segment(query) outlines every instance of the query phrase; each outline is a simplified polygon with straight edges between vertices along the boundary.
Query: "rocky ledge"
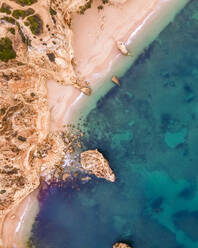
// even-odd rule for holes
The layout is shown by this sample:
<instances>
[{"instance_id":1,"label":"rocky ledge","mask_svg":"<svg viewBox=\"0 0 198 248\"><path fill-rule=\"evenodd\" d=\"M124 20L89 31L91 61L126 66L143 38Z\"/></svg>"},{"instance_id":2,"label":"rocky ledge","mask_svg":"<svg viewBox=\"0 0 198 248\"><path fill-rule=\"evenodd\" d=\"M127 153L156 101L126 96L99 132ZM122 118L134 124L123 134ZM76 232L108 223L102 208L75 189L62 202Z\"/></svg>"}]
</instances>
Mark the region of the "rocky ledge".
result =
<instances>
[{"instance_id":1,"label":"rocky ledge","mask_svg":"<svg viewBox=\"0 0 198 248\"><path fill-rule=\"evenodd\" d=\"M81 153L81 164L83 169L87 172L93 174L98 177L101 178L103 178L109 181L114 182L116 178L111 168L110 167L108 162L100 152L96 149L97 150L91 150L85 151Z\"/></svg>"}]
</instances>

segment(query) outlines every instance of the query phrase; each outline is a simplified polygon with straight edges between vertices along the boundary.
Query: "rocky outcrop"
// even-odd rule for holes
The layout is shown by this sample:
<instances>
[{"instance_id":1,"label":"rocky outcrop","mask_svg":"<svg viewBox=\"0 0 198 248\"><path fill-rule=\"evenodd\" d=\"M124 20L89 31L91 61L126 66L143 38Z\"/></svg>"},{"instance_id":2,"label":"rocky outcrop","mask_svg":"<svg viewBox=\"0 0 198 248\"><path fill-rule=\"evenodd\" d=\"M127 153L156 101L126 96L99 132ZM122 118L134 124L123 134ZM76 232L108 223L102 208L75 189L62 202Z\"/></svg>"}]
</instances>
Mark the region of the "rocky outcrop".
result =
<instances>
[{"instance_id":1,"label":"rocky outcrop","mask_svg":"<svg viewBox=\"0 0 198 248\"><path fill-rule=\"evenodd\" d=\"M112 82L119 86L120 86L120 84L119 79L115 76L112 77Z\"/></svg>"},{"instance_id":2,"label":"rocky outcrop","mask_svg":"<svg viewBox=\"0 0 198 248\"><path fill-rule=\"evenodd\" d=\"M70 84L89 95L91 91L87 83L77 78L74 67L74 55L72 45L72 32L69 21L73 13L76 12L87 2L84 0L72 0L68 1L62 0L57 1L53 0L23 1L22 6L19 0L7 1L0 0L0 218L1 222L7 213L23 200L28 194L39 186L40 182L40 176L45 177L57 167L62 160L66 150L68 149L60 133L51 133L49 129L50 114L48 106L46 81L51 78L60 84L66 85ZM0 239L1 237L1 226L0 228Z\"/></svg>"},{"instance_id":3,"label":"rocky outcrop","mask_svg":"<svg viewBox=\"0 0 198 248\"><path fill-rule=\"evenodd\" d=\"M118 242L114 244L113 247L114 248L132 248L132 247L126 244L121 242Z\"/></svg>"},{"instance_id":4,"label":"rocky outcrop","mask_svg":"<svg viewBox=\"0 0 198 248\"><path fill-rule=\"evenodd\" d=\"M96 176L100 178L103 178L109 181L114 182L115 180L116 179L114 174L108 163L108 162L98 150L89 150L81 153L81 164L83 169L88 173L94 174Z\"/></svg>"},{"instance_id":5,"label":"rocky outcrop","mask_svg":"<svg viewBox=\"0 0 198 248\"><path fill-rule=\"evenodd\" d=\"M127 56L131 55L130 54L126 46L123 41L118 41L117 40L116 45L118 49L123 55Z\"/></svg>"},{"instance_id":6,"label":"rocky outcrop","mask_svg":"<svg viewBox=\"0 0 198 248\"><path fill-rule=\"evenodd\" d=\"M67 1L63 0L45 0L33 1L32 6L22 6L17 4L17 0L14 1L9 1L8 9L4 11L0 11L0 39L8 38L12 41L13 51L10 57L12 62L12 64L18 62L33 66L38 71L40 76L42 75L49 79L53 79L58 83L64 85L72 85L80 90L85 94L89 95L91 91L86 81L78 79L75 70L74 53L72 45L72 31L70 28L73 13L77 12L88 2L85 0L71 0ZM7 60L7 58L3 58L4 63ZM0 1L1 6L5 1ZM1 53L0 55L0 64L1 62Z\"/></svg>"},{"instance_id":7,"label":"rocky outcrop","mask_svg":"<svg viewBox=\"0 0 198 248\"><path fill-rule=\"evenodd\" d=\"M64 144L61 138L56 134L49 133L49 111L47 103L47 91L45 87L45 78L41 76L35 71L33 67L29 67L25 65L20 65L22 66L9 68L0 71L0 158L0 217L6 214L16 204L32 191L37 188L40 182L40 175L52 170L53 166L58 163L63 154L63 150Z\"/></svg>"}]
</instances>

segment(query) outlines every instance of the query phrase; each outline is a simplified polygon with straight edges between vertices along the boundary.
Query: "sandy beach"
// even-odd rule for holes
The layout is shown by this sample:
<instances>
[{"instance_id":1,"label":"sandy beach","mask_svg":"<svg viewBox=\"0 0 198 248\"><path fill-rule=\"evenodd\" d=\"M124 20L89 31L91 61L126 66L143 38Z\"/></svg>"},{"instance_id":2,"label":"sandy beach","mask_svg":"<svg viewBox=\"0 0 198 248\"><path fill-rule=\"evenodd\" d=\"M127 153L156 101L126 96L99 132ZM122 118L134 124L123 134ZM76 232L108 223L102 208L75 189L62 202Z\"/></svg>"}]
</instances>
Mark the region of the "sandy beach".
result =
<instances>
[{"instance_id":1,"label":"sandy beach","mask_svg":"<svg viewBox=\"0 0 198 248\"><path fill-rule=\"evenodd\" d=\"M9 247L7 248L16 247L24 247L24 241L30 234L33 223L35 218L38 213L39 209L39 204L37 198L39 190L38 189L28 195L20 204L17 208L12 210L6 217L3 222L2 235L2 247Z\"/></svg>"},{"instance_id":2,"label":"sandy beach","mask_svg":"<svg viewBox=\"0 0 198 248\"><path fill-rule=\"evenodd\" d=\"M102 10L98 10L99 2L100 1L96 0L93 4L92 8L87 10L84 15L75 14L72 21L73 41L74 54L76 66L75 68L78 76L89 82L94 94L90 96L86 96L77 89L70 86L59 85L55 82L51 80L47 82L48 96L48 100L51 116L50 126L51 130L60 130L63 125L76 120L81 116L89 112L89 110L95 106L97 99L115 85L110 81L113 75L121 76L124 72L120 65L122 62L130 66L140 53L149 43L153 41L162 29L171 21L179 10L184 7L188 0L129 0L122 5L116 4L115 6L107 5ZM1 232L3 242L0 247L7 248L17 247L22 248L24 242L28 237L35 217L39 210L37 198L38 191L35 191L22 201L20 205L9 213L3 221ZM133 57L124 57L119 51L116 46L116 40L125 42ZM106 78L110 82L106 85L102 84Z\"/></svg>"},{"instance_id":3,"label":"sandy beach","mask_svg":"<svg viewBox=\"0 0 198 248\"><path fill-rule=\"evenodd\" d=\"M62 124L69 122L75 123L80 117L84 118L89 111L94 108L98 99L110 89L116 85L111 82L112 75L122 76L140 54L174 18L177 13L184 7L188 0L166 0L153 0L149 2L145 0L135 1L128 0L124 5L107 6L99 12L97 8L99 1L95 1L92 8L87 10L85 15L80 15L76 14L73 18L72 26L73 36L73 44L77 75L90 83L92 90L92 95L88 97L82 93L70 86L61 86L51 81L48 84L48 97L51 114L51 127L53 131L61 128ZM122 55L116 47L116 41L124 41L132 55L127 57Z\"/></svg>"}]
</instances>

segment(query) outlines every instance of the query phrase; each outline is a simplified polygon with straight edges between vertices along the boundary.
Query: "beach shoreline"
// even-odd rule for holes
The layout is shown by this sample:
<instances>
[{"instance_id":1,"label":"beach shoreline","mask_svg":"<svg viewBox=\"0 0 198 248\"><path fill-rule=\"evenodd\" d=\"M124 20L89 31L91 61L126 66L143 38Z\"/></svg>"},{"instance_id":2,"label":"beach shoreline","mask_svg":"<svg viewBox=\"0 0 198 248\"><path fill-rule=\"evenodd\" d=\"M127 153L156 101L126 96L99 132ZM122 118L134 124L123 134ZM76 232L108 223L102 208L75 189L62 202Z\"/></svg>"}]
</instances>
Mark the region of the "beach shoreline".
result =
<instances>
[{"instance_id":1,"label":"beach shoreline","mask_svg":"<svg viewBox=\"0 0 198 248\"><path fill-rule=\"evenodd\" d=\"M116 39L124 41L128 49L132 56L123 56L118 50L115 43L116 42L112 43L112 48L106 56L108 59L108 64L105 58L100 59L100 63L101 67L96 62L95 66L89 74L85 75L83 71L83 66L85 62L81 65L82 71L80 75L85 77L85 78L90 84L92 88L92 95L88 97L82 93L78 94L78 96L72 101L70 106L65 114L66 117L63 122L67 120L68 122L77 123L81 119L85 119L89 112L96 107L98 100L108 92L112 87L117 87L112 81L112 76L116 75L118 78L123 76L126 71L128 70L138 57L156 38L159 34L167 25L173 21L175 17L184 7L189 1L187 0L178 0L174 1L170 0L165 1L163 0L158 0L154 1L154 5L150 8L147 14L146 13L139 23L138 21L136 26L131 25L130 31L129 29L123 36ZM78 31L79 27L76 27L76 30L74 30L74 38ZM85 55L81 59L81 61L85 61ZM80 37L77 37L77 39L80 45ZM92 44L87 44L87 50ZM104 44L100 46L102 50ZM90 57L94 57L91 54ZM75 21L78 23L78 20ZM75 52L75 45L74 50Z\"/></svg>"},{"instance_id":2,"label":"beach shoreline","mask_svg":"<svg viewBox=\"0 0 198 248\"><path fill-rule=\"evenodd\" d=\"M103 37L98 44L96 49L88 49L93 47L96 37L90 35L89 42L86 40L87 32L92 34L95 29L95 23L97 19L103 22L106 15L106 19L111 19L113 14L116 19L116 15L113 11L111 6L105 6L105 9L100 12L97 9L97 0L92 8L88 10L84 15L74 15L72 27L74 40L73 41L77 75L90 83L92 90L92 96L86 96L75 88L71 86L67 86L59 85L51 80L47 82L48 94L48 102L51 115L51 131L61 130L62 126L69 123L77 123L80 118L85 118L88 113L95 107L99 98L108 92L115 85L111 82L111 78L114 74L120 78L131 65L142 51L154 40L164 27L173 20L175 15L184 7L188 0L174 0L174 7L173 0L155 0L151 1L145 5L146 0L141 0L133 14L134 22L133 24L130 18L130 12L123 25L115 21L115 27L109 26L104 26L101 30L101 23L98 24L98 30L97 37ZM23 240L27 241L28 236L30 235L31 227L39 210L37 197L38 189L20 203L19 206L6 216L2 227L3 247L18 247L22 248ZM119 40L124 41L133 55L132 57L125 57L117 50L115 43ZM132 8L130 0L123 5L114 7L121 13L128 9ZM111 30L115 33L114 40L107 44L110 34L107 32ZM123 28L118 35L116 31L118 27ZM82 33L85 26L89 27L83 35ZM144 7L141 13L136 10ZM24 227L28 225L27 229L24 233ZM96 55L101 51L100 56ZM121 19L121 15L117 19ZM106 49L102 48L106 45ZM13 212L15 216L13 219ZM100 18L95 14L97 13Z\"/></svg>"}]
</instances>

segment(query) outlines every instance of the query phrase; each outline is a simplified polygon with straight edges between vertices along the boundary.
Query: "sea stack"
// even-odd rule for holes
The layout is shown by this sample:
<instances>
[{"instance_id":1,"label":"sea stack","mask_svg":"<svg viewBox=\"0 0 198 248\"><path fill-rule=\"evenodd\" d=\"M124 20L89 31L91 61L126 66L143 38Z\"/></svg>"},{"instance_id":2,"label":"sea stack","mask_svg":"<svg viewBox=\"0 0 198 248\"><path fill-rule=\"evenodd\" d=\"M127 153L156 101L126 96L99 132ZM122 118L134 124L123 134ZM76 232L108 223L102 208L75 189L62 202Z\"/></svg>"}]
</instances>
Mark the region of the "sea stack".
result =
<instances>
[{"instance_id":1,"label":"sea stack","mask_svg":"<svg viewBox=\"0 0 198 248\"><path fill-rule=\"evenodd\" d=\"M119 242L118 242L114 244L113 247L114 248L132 248L132 247L125 243Z\"/></svg>"},{"instance_id":2,"label":"sea stack","mask_svg":"<svg viewBox=\"0 0 198 248\"><path fill-rule=\"evenodd\" d=\"M81 163L82 167L85 171L85 172L93 174L97 177L99 178L103 178L111 182L115 182L116 177L115 176L111 168L110 167L108 162L100 152L96 149L97 150L91 150L85 151L81 153Z\"/></svg>"}]
</instances>

